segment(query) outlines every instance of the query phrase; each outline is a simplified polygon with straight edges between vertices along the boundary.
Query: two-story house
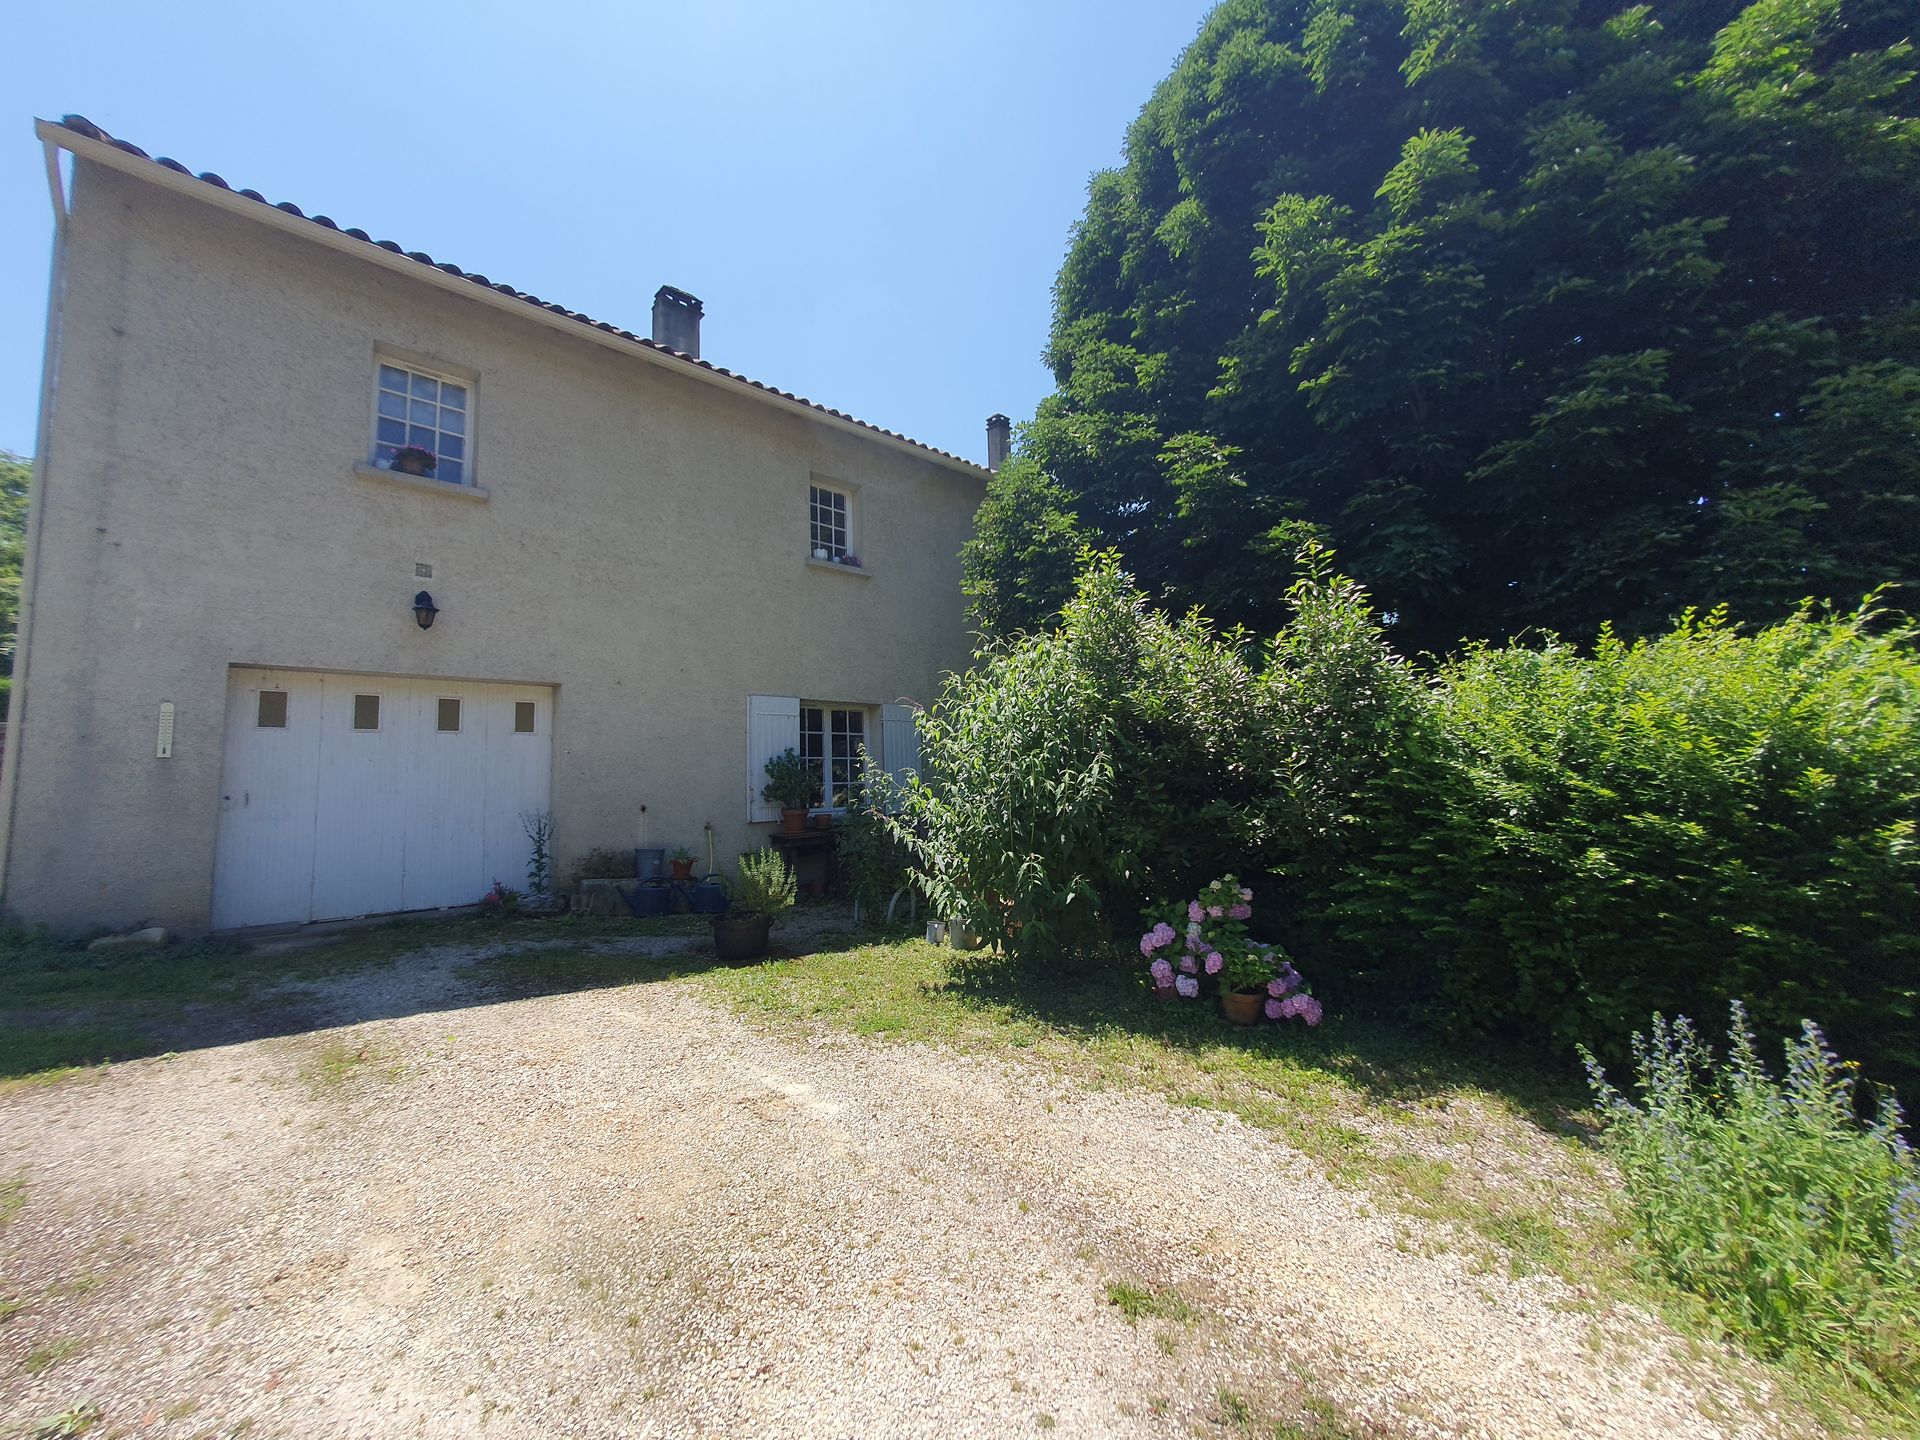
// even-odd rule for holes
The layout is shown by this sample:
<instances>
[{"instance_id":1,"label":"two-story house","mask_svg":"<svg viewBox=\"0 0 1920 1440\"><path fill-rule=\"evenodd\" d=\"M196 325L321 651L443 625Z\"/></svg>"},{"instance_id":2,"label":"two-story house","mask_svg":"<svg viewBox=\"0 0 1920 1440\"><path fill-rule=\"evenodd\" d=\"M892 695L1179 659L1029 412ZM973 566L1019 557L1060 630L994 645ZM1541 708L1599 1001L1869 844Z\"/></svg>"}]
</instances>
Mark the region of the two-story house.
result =
<instances>
[{"instance_id":1,"label":"two-story house","mask_svg":"<svg viewBox=\"0 0 1920 1440\"><path fill-rule=\"evenodd\" d=\"M764 760L791 745L819 769L827 808L843 804L864 750L892 770L915 763L913 712L968 655L958 559L988 469L701 360L699 301L663 286L645 338L147 153L74 116L39 124L55 209L54 268L12 714L0 785L0 885L10 914L65 930L154 922L190 932L470 904L495 880L524 885L528 813L551 813L559 873L586 848L687 844L704 864L709 825L722 868L777 818L759 798ZM989 422L990 460L1005 451L1005 420Z\"/></svg>"}]
</instances>

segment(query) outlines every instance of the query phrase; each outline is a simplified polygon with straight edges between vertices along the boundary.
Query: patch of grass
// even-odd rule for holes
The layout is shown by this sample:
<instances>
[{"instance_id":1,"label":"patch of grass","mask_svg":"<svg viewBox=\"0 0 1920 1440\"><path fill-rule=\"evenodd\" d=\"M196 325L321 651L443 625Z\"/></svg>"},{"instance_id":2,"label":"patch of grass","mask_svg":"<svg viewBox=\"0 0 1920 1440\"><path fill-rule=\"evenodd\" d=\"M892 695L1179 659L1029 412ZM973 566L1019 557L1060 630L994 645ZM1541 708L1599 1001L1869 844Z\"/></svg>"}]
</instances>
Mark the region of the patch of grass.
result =
<instances>
[{"instance_id":1,"label":"patch of grass","mask_svg":"<svg viewBox=\"0 0 1920 1440\"><path fill-rule=\"evenodd\" d=\"M59 1337L51 1340L30 1350L22 1363L26 1373L31 1376L38 1376L67 1359L84 1348L87 1342L82 1337Z\"/></svg>"},{"instance_id":2,"label":"patch of grass","mask_svg":"<svg viewBox=\"0 0 1920 1440\"><path fill-rule=\"evenodd\" d=\"M89 1433L105 1414L98 1405L88 1402L58 1413L7 1427L0 1435L19 1437L23 1440L74 1440Z\"/></svg>"},{"instance_id":3,"label":"patch of grass","mask_svg":"<svg viewBox=\"0 0 1920 1440\"><path fill-rule=\"evenodd\" d=\"M489 947L505 952L478 965L484 978L526 993L673 978L690 967L658 957L603 953L606 941L683 937L696 946L708 933L704 918L685 914L637 921L570 917L555 920L412 919L343 931L318 943L288 945L283 936L252 943L219 938L150 948L88 952L81 943L57 941L40 932L0 928L0 1091L68 1079L106 1063L161 1055L240 1028L263 1034L287 1034L303 1027L297 986L382 967L409 953L440 946Z\"/></svg>"},{"instance_id":4,"label":"patch of grass","mask_svg":"<svg viewBox=\"0 0 1920 1440\"><path fill-rule=\"evenodd\" d=\"M1109 1304L1119 1309L1130 1324L1137 1324L1142 1317L1155 1317L1184 1322L1192 1321L1196 1313L1191 1305L1173 1291L1156 1291L1144 1286L1125 1281L1109 1281L1106 1287L1106 1297Z\"/></svg>"},{"instance_id":5,"label":"patch of grass","mask_svg":"<svg viewBox=\"0 0 1920 1440\"><path fill-rule=\"evenodd\" d=\"M316 1097L338 1093L351 1082L371 1078L393 1081L402 1077L405 1069L378 1046L369 1041L352 1042L336 1038L325 1041L307 1055L297 1070L298 1080Z\"/></svg>"},{"instance_id":6,"label":"patch of grass","mask_svg":"<svg viewBox=\"0 0 1920 1440\"><path fill-rule=\"evenodd\" d=\"M0 1227L3 1227L15 1217L23 1207L26 1193L26 1181L22 1178L17 1177L0 1182Z\"/></svg>"}]
</instances>

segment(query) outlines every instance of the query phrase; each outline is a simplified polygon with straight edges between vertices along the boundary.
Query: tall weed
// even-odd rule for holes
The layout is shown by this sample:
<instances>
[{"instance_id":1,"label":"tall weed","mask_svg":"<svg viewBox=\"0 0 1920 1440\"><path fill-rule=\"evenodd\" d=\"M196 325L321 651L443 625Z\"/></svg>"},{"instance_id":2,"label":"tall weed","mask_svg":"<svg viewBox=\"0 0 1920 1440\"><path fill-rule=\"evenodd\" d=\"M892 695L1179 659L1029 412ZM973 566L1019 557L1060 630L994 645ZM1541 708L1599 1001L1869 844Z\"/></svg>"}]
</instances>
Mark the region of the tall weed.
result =
<instances>
[{"instance_id":1,"label":"tall weed","mask_svg":"<svg viewBox=\"0 0 1920 1440\"><path fill-rule=\"evenodd\" d=\"M1650 1035L1633 1035L1636 1104L1609 1085L1597 1060L1585 1055L1597 1102L1607 1122L1606 1141L1622 1169L1646 1250L1667 1279L1704 1298L1724 1326L1764 1354L1813 1356L1872 1389L1898 1394L1920 1389L1920 1165L1901 1134L1899 1106L1885 1096L1871 1125L1855 1119L1853 1065L1840 1062L1811 1021L1787 1044L1784 1078L1776 1079L1760 1064L1745 1010L1734 1004L1727 1056L1717 1063L1684 1015L1669 1023L1656 1014Z\"/></svg>"}]
</instances>

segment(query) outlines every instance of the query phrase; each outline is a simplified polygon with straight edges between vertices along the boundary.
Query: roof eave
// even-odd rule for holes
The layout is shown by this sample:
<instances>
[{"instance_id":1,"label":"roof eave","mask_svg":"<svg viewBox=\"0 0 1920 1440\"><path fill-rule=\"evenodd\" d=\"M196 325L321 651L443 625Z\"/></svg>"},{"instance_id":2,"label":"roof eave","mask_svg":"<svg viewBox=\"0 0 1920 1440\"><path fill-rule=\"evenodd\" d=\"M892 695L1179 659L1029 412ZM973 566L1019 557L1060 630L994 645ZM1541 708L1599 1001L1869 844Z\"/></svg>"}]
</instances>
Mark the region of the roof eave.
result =
<instances>
[{"instance_id":1,"label":"roof eave","mask_svg":"<svg viewBox=\"0 0 1920 1440\"><path fill-rule=\"evenodd\" d=\"M501 291L461 273L455 274L277 207L82 134L62 124L36 118L36 135L46 144L200 202L482 304L637 359L687 379L705 383L984 483L991 475L984 467L838 412L766 387L761 383L663 348L572 312Z\"/></svg>"}]
</instances>

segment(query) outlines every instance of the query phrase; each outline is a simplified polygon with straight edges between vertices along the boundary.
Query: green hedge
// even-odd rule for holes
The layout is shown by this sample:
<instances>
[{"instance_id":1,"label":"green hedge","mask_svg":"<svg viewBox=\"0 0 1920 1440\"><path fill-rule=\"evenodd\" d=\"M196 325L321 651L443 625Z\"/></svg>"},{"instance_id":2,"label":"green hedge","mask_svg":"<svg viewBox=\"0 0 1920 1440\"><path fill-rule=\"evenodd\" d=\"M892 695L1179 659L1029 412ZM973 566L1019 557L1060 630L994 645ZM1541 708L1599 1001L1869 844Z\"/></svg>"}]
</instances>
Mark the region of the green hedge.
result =
<instances>
[{"instance_id":1,"label":"green hedge","mask_svg":"<svg viewBox=\"0 0 1920 1440\"><path fill-rule=\"evenodd\" d=\"M1868 608L1834 616L1806 608L1789 621L1746 635L1720 615L1686 617L1665 635L1628 646L1606 633L1587 652L1558 641L1475 648L1424 677L1392 652L1362 590L1311 551L1291 596L1294 621L1269 642L1160 614L1108 557L1094 557L1058 630L986 651L934 706L923 744L928 779L908 794L906 820L938 904L1031 954L1086 947L1133 928L1141 906L1225 872L1265 871L1263 915L1281 913L1277 938L1307 956L1332 1000L1394 1008L1447 1026L1616 1056L1652 1012L1714 1014L1738 998L1766 1031L1791 1031L1809 1016L1881 1070L1920 1076L1915 1004L1920 982L1920 665L1911 631Z\"/></svg>"}]
</instances>

